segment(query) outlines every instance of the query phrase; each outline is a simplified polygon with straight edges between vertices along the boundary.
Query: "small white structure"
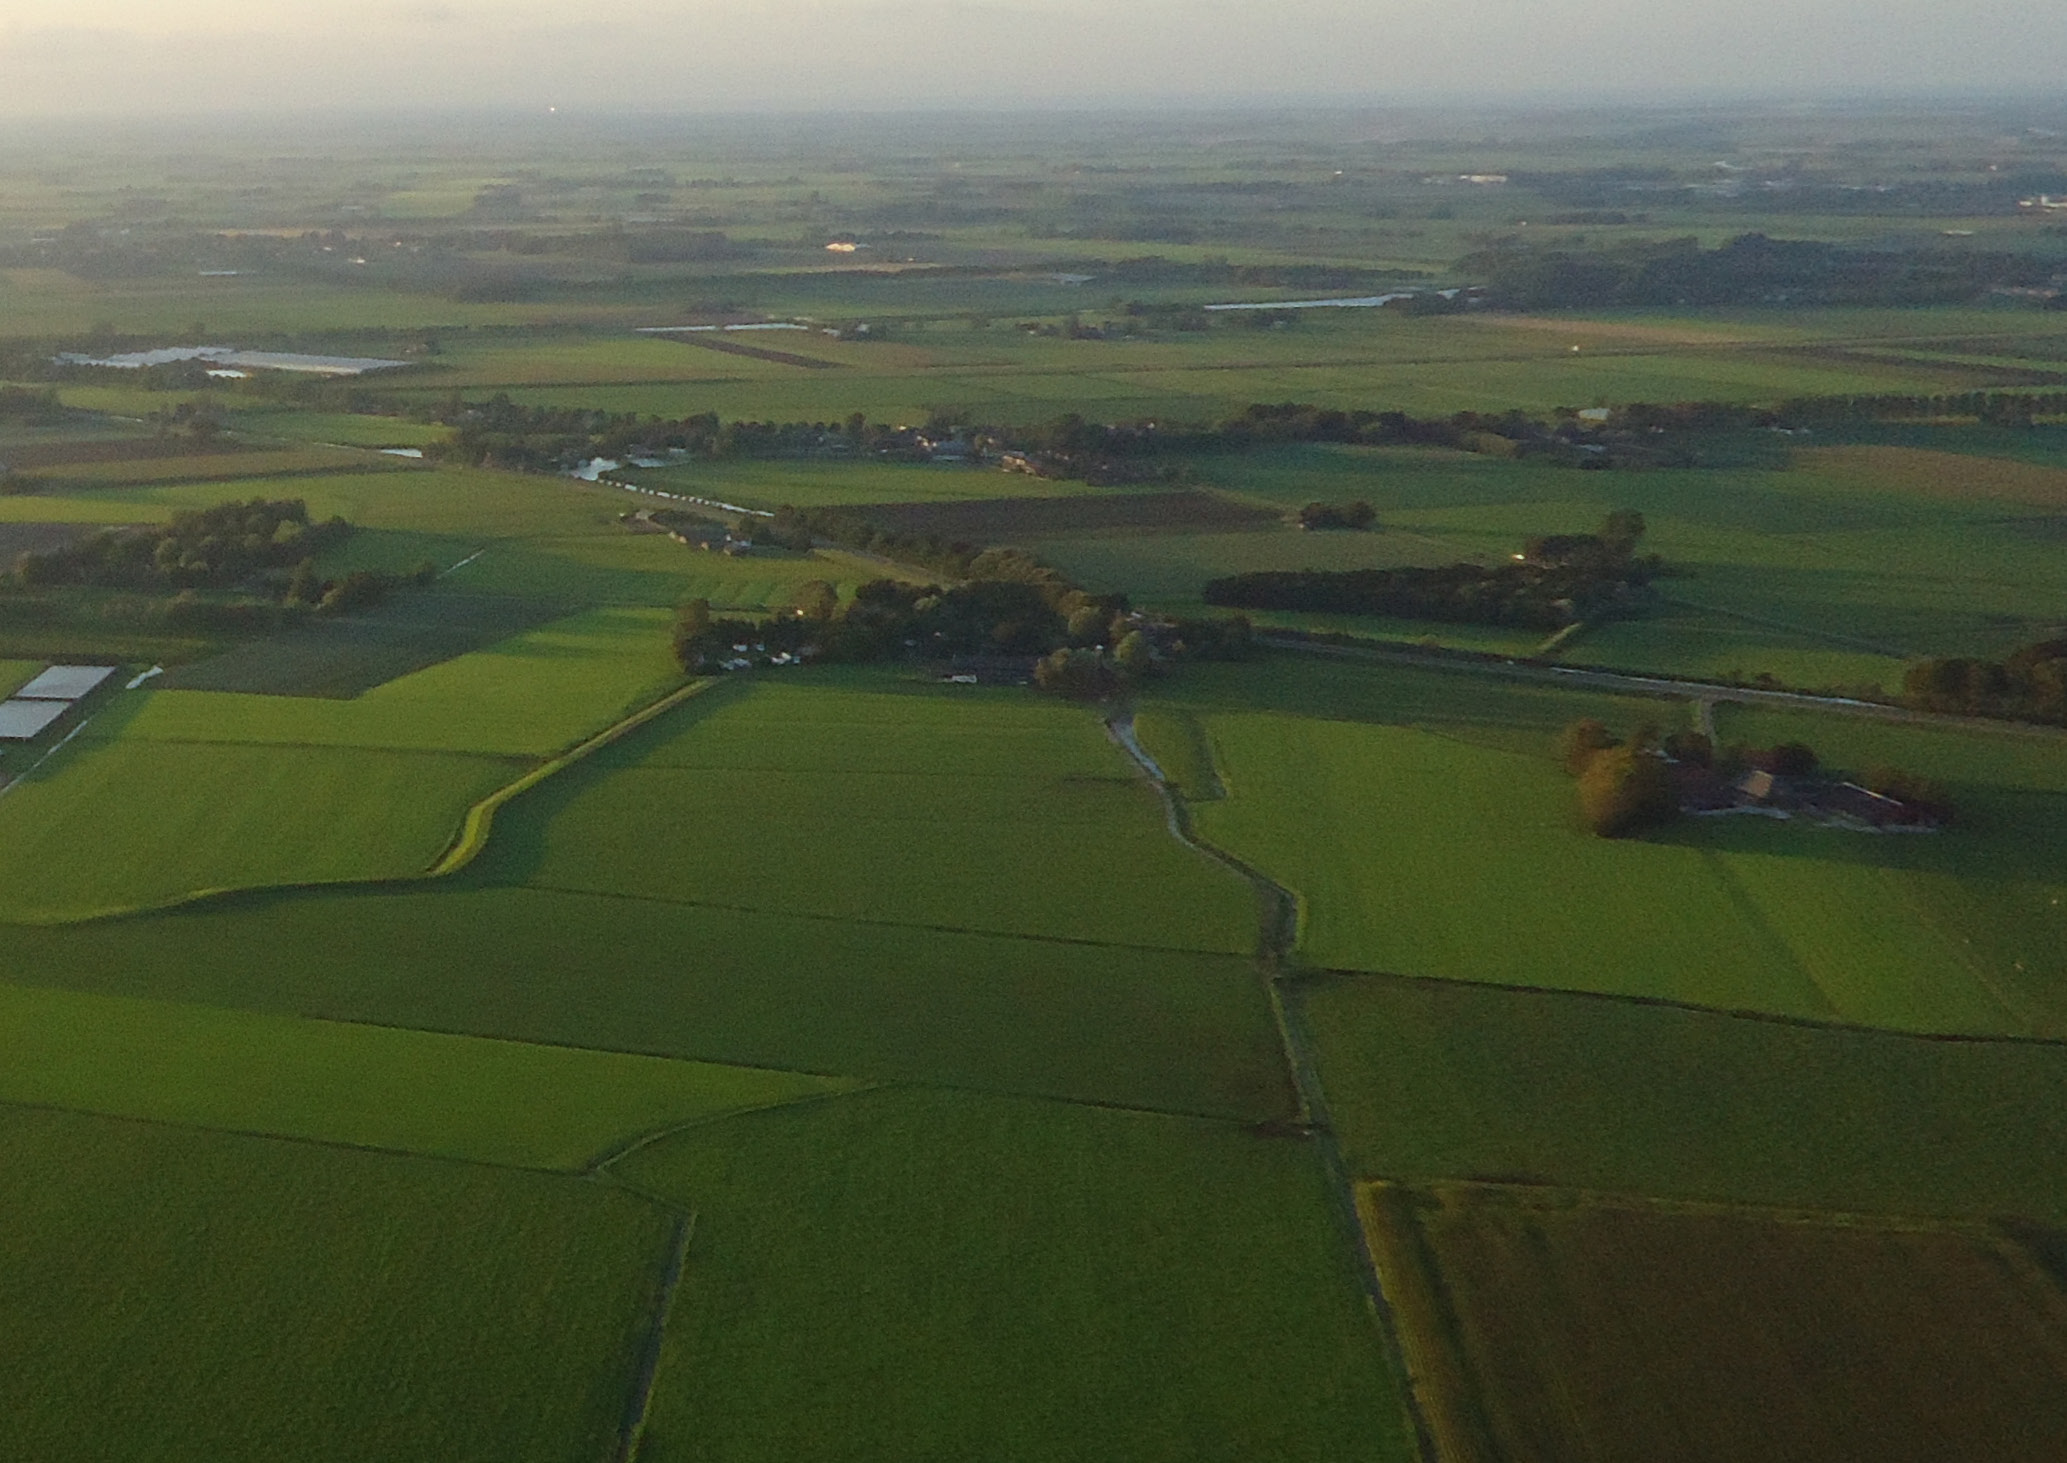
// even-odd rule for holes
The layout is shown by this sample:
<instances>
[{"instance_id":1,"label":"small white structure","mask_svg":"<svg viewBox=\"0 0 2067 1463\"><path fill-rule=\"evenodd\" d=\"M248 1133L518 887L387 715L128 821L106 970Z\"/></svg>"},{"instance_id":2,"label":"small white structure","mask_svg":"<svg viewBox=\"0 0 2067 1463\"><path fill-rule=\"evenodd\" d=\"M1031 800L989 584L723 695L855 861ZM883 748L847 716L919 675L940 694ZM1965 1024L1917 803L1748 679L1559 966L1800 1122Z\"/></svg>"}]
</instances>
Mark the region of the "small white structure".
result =
<instances>
[{"instance_id":1,"label":"small white structure","mask_svg":"<svg viewBox=\"0 0 2067 1463\"><path fill-rule=\"evenodd\" d=\"M115 668L99 666L51 666L17 691L16 696L22 700L70 703L83 699L113 675Z\"/></svg>"},{"instance_id":2,"label":"small white structure","mask_svg":"<svg viewBox=\"0 0 2067 1463\"><path fill-rule=\"evenodd\" d=\"M71 703L62 701L41 701L9 700L0 704L0 741L28 741L39 735L71 710Z\"/></svg>"}]
</instances>

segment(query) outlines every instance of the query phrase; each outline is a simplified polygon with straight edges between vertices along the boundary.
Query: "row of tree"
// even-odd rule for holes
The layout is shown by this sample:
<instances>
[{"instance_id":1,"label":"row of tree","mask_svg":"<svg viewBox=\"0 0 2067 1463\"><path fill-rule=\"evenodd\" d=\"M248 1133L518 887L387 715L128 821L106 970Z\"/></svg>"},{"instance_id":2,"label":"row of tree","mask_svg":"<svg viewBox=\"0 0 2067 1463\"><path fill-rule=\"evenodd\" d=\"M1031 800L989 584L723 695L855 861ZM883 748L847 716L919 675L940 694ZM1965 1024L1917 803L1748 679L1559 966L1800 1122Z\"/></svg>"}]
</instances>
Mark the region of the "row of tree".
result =
<instances>
[{"instance_id":1,"label":"row of tree","mask_svg":"<svg viewBox=\"0 0 2067 1463\"><path fill-rule=\"evenodd\" d=\"M1543 246L1520 236L1503 238L1460 261L1458 269L1480 283L1493 304L1522 309L1783 304L1893 306L1951 303L1977 299L1996 289L2049 287L2058 265L2038 254L1951 248L1865 249L1817 241L1775 239L1751 232L1708 250L1692 237L1636 241L1591 249Z\"/></svg>"},{"instance_id":2,"label":"row of tree","mask_svg":"<svg viewBox=\"0 0 2067 1463\"><path fill-rule=\"evenodd\" d=\"M2067 640L2054 639L2029 645L2000 660L1964 657L1929 659L1909 666L1904 679L1904 701L1913 708L1932 712L2067 724Z\"/></svg>"},{"instance_id":3,"label":"row of tree","mask_svg":"<svg viewBox=\"0 0 2067 1463\"><path fill-rule=\"evenodd\" d=\"M1531 540L1523 556L1489 565L1461 562L1445 566L1337 571L1260 571L1210 580L1202 592L1206 603L1236 608L1387 616L1443 622L1505 625L1548 630L1634 612L1646 602L1644 592L1662 567L1657 558L1635 553L1645 529L1641 513L1619 509L1597 534L1547 536Z\"/></svg>"},{"instance_id":4,"label":"row of tree","mask_svg":"<svg viewBox=\"0 0 2067 1463\"><path fill-rule=\"evenodd\" d=\"M268 570L294 567L344 540L352 530L341 517L312 523L305 501L254 499L175 513L168 523L152 527L103 530L59 549L21 554L14 569L18 582L31 587L71 584L129 588L227 588Z\"/></svg>"}]
</instances>

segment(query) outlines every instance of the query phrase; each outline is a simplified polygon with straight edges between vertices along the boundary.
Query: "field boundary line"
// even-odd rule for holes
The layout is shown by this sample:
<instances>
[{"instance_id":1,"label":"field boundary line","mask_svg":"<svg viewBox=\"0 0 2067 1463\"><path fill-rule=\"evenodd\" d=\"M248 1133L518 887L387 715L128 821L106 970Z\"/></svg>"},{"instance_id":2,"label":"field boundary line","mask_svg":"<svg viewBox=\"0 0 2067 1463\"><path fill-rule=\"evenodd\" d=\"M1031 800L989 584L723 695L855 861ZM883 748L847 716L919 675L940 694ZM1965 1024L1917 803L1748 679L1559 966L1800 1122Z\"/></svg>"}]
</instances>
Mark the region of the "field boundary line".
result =
<instances>
[{"instance_id":1,"label":"field boundary line","mask_svg":"<svg viewBox=\"0 0 2067 1463\"><path fill-rule=\"evenodd\" d=\"M836 1100L898 1084L858 1078L845 1078L849 1085L800 1096L738 1106L669 1124L622 1141L592 1158L580 1172L585 1176L618 1181L610 1167L651 1147L677 1136L743 1116ZM828 1081L842 1080L825 1074L799 1073ZM786 1072L792 1069L748 1069Z\"/></svg>"},{"instance_id":2,"label":"field boundary line","mask_svg":"<svg viewBox=\"0 0 2067 1463\"><path fill-rule=\"evenodd\" d=\"M55 1113L81 1118L188 1132L212 1133L235 1138L298 1145L366 1156L398 1158L579 1182L592 1177L581 1168L542 1166L337 1138L328 1138L186 1119L112 1111L57 1102L8 1097L0 1099L0 1109Z\"/></svg>"},{"instance_id":3,"label":"field boundary line","mask_svg":"<svg viewBox=\"0 0 2067 1463\"><path fill-rule=\"evenodd\" d=\"M1479 990L1650 1007L1687 1014L1881 1038L1949 1045L1998 1046L2014 1045L2067 1050L2067 1037L2006 1033L1920 1031L1840 1020L1829 1020L1751 1009L1702 1004L1663 996L1594 991L1566 987L1540 986L1448 976L1426 976L1332 967L1312 967L1288 973L1287 980L1308 986L1329 980L1363 980L1421 984L1464 990Z\"/></svg>"},{"instance_id":4,"label":"field boundary line","mask_svg":"<svg viewBox=\"0 0 2067 1463\"><path fill-rule=\"evenodd\" d=\"M1890 703L1591 667L1532 664L1526 659L1460 651L1428 651L1397 643L1375 642L1347 645L1305 640L1274 632L1258 633L1257 643L1271 650L1367 664L1386 665L1659 700L1704 699L1753 707L1844 715L1924 728L1985 732L2055 741L2067 739L2067 728L2037 723L1926 712Z\"/></svg>"},{"instance_id":5,"label":"field boundary line","mask_svg":"<svg viewBox=\"0 0 2067 1463\"><path fill-rule=\"evenodd\" d=\"M1356 1268L1372 1322L1393 1369L1418 1455L1427 1463L1442 1463L1434 1434L1414 1389L1401 1341L1400 1322L1364 1232L1356 1182L1334 1128L1319 1070L1316 1048L1291 978L1301 915L1300 896L1239 857L1200 837L1192 827L1186 802L1137 739L1131 710L1118 710L1107 718L1108 731L1157 791L1164 804L1169 831L1179 842L1234 872L1252 885L1261 914L1255 968L1262 981L1275 1019L1297 1107L1296 1123L1314 1143L1331 1204Z\"/></svg>"},{"instance_id":6,"label":"field boundary line","mask_svg":"<svg viewBox=\"0 0 2067 1463\"><path fill-rule=\"evenodd\" d=\"M679 1217L667 1266L654 1301L653 1317L641 1353L632 1389L621 1424L615 1458L618 1463L633 1463L641 1451L663 1354L667 1325L684 1276L698 1220L698 1211L692 1210Z\"/></svg>"},{"instance_id":7,"label":"field boundary line","mask_svg":"<svg viewBox=\"0 0 2067 1463\"><path fill-rule=\"evenodd\" d=\"M583 888L526 880L522 888L571 897L605 899L675 908L703 909L755 916L858 926L863 928L903 930L985 939L1006 940L1087 948L1176 955L1201 959L1238 961L1244 958L1240 952L989 930L969 927L818 913L696 899Z\"/></svg>"},{"instance_id":8,"label":"field boundary line","mask_svg":"<svg viewBox=\"0 0 2067 1463\"><path fill-rule=\"evenodd\" d=\"M467 812L458 835L442 856L419 878L438 879L458 872L474 861L488 843L495 814L514 799L575 764L618 741L718 684L715 679L703 679L682 687L553 758L474 804Z\"/></svg>"}]
</instances>

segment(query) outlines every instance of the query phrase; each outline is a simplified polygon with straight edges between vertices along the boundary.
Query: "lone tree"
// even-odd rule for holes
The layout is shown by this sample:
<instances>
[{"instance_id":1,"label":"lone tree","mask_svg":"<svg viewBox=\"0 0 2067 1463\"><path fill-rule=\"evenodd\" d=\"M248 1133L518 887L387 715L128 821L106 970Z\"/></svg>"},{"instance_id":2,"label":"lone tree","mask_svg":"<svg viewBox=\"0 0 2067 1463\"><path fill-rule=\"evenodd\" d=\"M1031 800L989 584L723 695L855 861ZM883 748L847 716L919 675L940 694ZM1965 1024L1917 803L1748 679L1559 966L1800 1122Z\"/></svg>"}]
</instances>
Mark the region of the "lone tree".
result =
<instances>
[{"instance_id":1,"label":"lone tree","mask_svg":"<svg viewBox=\"0 0 2067 1463\"><path fill-rule=\"evenodd\" d=\"M838 594L833 585L823 580L815 579L803 582L798 588L794 607L798 616L809 620L826 621L833 619L838 609Z\"/></svg>"},{"instance_id":2,"label":"lone tree","mask_svg":"<svg viewBox=\"0 0 2067 1463\"><path fill-rule=\"evenodd\" d=\"M686 671L694 671L701 662L712 627L711 605L707 598L695 598L684 603L678 608L672 632L672 646L677 663Z\"/></svg>"},{"instance_id":3,"label":"lone tree","mask_svg":"<svg viewBox=\"0 0 2067 1463\"><path fill-rule=\"evenodd\" d=\"M1582 775L1598 753L1615 747L1620 743L1606 725L1597 719L1588 718L1573 722L1566 728L1561 740L1561 754L1568 773L1574 776Z\"/></svg>"},{"instance_id":4,"label":"lone tree","mask_svg":"<svg viewBox=\"0 0 2067 1463\"><path fill-rule=\"evenodd\" d=\"M1664 760L1649 749L1635 745L1622 745L1594 753L1580 777L1579 796L1582 815L1593 832L1607 838L1626 837L1671 820L1677 812L1677 799Z\"/></svg>"}]
</instances>

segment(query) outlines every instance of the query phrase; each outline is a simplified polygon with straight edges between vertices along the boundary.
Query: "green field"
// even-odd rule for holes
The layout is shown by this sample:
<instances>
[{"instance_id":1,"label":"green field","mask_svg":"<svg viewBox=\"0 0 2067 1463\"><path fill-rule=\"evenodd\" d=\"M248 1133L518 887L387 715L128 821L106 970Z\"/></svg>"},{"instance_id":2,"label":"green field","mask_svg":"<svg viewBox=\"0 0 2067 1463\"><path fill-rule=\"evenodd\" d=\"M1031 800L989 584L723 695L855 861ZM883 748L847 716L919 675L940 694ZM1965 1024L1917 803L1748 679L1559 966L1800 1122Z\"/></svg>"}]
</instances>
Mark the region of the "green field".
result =
<instances>
[{"instance_id":1,"label":"green field","mask_svg":"<svg viewBox=\"0 0 2067 1463\"><path fill-rule=\"evenodd\" d=\"M0 957L0 978L93 991L698 1060L1036 1094L1259 1120L1282 1116L1290 1104L1280 1047L1265 997L1247 959L977 935L524 889L455 887L406 893L257 896L157 919L54 928L10 927Z\"/></svg>"},{"instance_id":2,"label":"green field","mask_svg":"<svg viewBox=\"0 0 2067 1463\"><path fill-rule=\"evenodd\" d=\"M1412 1458L1411 1435L1309 1149L1215 1124L956 1094L890 1091L718 1123L646 1149L620 1168L625 1178L698 1212L687 1278L673 1310L643 1457L654 1463L693 1460L967 1459L1310 1460Z\"/></svg>"},{"instance_id":3,"label":"green field","mask_svg":"<svg viewBox=\"0 0 2067 1463\"><path fill-rule=\"evenodd\" d=\"M1505 1463L1573 1456L1834 1459L2045 1450L2060 1319L2016 1330L1997 1281L2055 1266L2067 1208L2067 741L2058 733L1611 695L1572 685L1583 666L1887 697L1919 657L1993 655L2067 633L2067 317L2040 287L2067 266L2058 215L2018 203L2067 168L2067 127L2030 101L1868 107L1072 114L609 119L588 106L524 120L15 129L0 163L0 696L57 660L120 664L120 677L58 728L0 762L0 1459L502 1463L1398 1463L1452 1451L1401 1291L1369 1297L1379 1194L1479 1372L1464 1385ZM669 633L686 601L754 619L886 577L942 586L967 549L1012 546L1042 562L1044 609L980 622L999 651L1111 639L1123 595L1156 658L1100 704L939 678L921 617L884 659L685 679ZM1253 623L1479 654L1178 654L1211 580L1247 572L1493 564L1627 508L1643 514L1655 593L1582 630L1274 610ZM1723 744L1805 741L1845 773L1889 763L1937 780L1957 814L1931 836L1881 837L1761 818L1682 819L1637 839L1592 837L1554 749L1573 719L1682 731L1713 717ZM278 598L275 570L226 574L209 546L129 567L113 551L15 566L16 553L259 495L350 523L312 569L411 576L377 607L248 630L173 598ZM709 553L637 513L832 508L923 538L922 565L830 547ZM200 343L407 362L353 378L79 362ZM1398 416L1286 430L1441 446L1279 441L1257 403ZM979 462L921 464L872 427L951 430ZM1297 509L1361 499L1373 532L1301 532ZM652 453L669 464L577 482L577 463ZM1224 310L1392 295L1398 308ZM1685 425L1644 432L1640 403L1686 403ZM1122 745L1127 717L1169 784L1155 787Z\"/></svg>"},{"instance_id":4,"label":"green field","mask_svg":"<svg viewBox=\"0 0 2067 1463\"><path fill-rule=\"evenodd\" d=\"M669 1252L670 1216L626 1194L571 1179L7 1106L0 1109L0 1203L12 1256L0 1319L0 1449L15 1458L113 1457L166 1460L433 1458L560 1461L603 1456L614 1445L631 1391L642 1329Z\"/></svg>"},{"instance_id":5,"label":"green field","mask_svg":"<svg viewBox=\"0 0 2067 1463\"><path fill-rule=\"evenodd\" d=\"M503 821L489 861L496 876L545 888L881 924L1237 955L1255 946L1254 913L1241 882L1168 838L1155 797L1088 713L1009 692L903 685L884 675L829 680L814 674L801 683L763 682L687 706L651 730L549 785Z\"/></svg>"},{"instance_id":6,"label":"green field","mask_svg":"<svg viewBox=\"0 0 2067 1463\"><path fill-rule=\"evenodd\" d=\"M525 1168L579 1170L638 1137L738 1112L840 1092L849 1084L792 1073L639 1057L559 1046L482 1039L14 985L0 985L0 1022L11 1058L0 1078L0 1101Z\"/></svg>"},{"instance_id":7,"label":"green field","mask_svg":"<svg viewBox=\"0 0 2067 1463\"><path fill-rule=\"evenodd\" d=\"M1606 1192L1847 1211L1983 1218L2013 1214L2056 1222L2067 1216L2067 1181L2053 1157L2067 1132L2067 1047L2048 1043L1957 1041L1810 1026L1606 998L1380 976L1338 976L1309 983L1303 999L1347 1159L1359 1174L1410 1181L1453 1178L1538 1183Z\"/></svg>"},{"instance_id":8,"label":"green field","mask_svg":"<svg viewBox=\"0 0 2067 1463\"><path fill-rule=\"evenodd\" d=\"M1571 784L1555 761L1547 719L1555 692L1484 689L1476 725L1457 706L1424 721L1412 700L1438 698L1456 673L1280 665L1270 679L1281 706L1307 705L1307 714L1216 705L1209 690L1180 693L1175 701L1200 716L1226 798L1198 808L1201 832L1289 885L1301 898L1300 956L1320 966L1663 998L1731 1009L1926 1031L2057 1035L2063 1027L2053 982L2036 976L2010 987L1974 945L1979 932L1945 900L1924 906L1916 891L1963 872L1991 884L2019 851L2056 847L2050 801L2022 797L2016 833L1961 828L1927 839L1848 835L1760 819L1684 820L1645 840L1599 840L1578 825ZM1675 716L1674 708L1566 696L1561 719L1597 714L1626 728ZM1326 715L1325 700L1348 682L1366 699L1346 720Z\"/></svg>"},{"instance_id":9,"label":"green field","mask_svg":"<svg viewBox=\"0 0 2067 1463\"><path fill-rule=\"evenodd\" d=\"M625 608L588 612L379 686L356 699L335 700L198 691L145 691L118 705L97 733L165 743L217 743L464 753L489 756L543 756L565 748L651 701L681 680L668 651L664 612Z\"/></svg>"},{"instance_id":10,"label":"green field","mask_svg":"<svg viewBox=\"0 0 2067 1463\"><path fill-rule=\"evenodd\" d=\"M0 801L0 919L33 920L72 918L154 904L200 890L411 875L428 867L452 840L469 805L519 774L510 761L445 753L92 737L92 729Z\"/></svg>"}]
</instances>

